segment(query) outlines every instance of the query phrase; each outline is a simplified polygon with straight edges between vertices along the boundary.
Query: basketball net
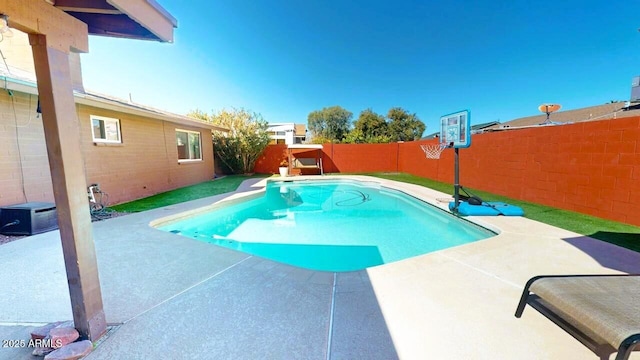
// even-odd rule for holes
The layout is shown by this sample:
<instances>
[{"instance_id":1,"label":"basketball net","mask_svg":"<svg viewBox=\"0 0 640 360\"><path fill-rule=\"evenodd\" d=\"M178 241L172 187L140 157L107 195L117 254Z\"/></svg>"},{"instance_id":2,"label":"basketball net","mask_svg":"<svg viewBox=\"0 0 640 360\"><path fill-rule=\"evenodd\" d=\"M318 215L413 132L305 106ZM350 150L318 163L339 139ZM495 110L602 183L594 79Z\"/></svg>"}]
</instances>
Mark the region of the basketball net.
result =
<instances>
[{"instance_id":1,"label":"basketball net","mask_svg":"<svg viewBox=\"0 0 640 360\"><path fill-rule=\"evenodd\" d=\"M431 159L439 159L441 154L448 146L448 144L444 143L441 143L437 144L428 144L420 145L421 148L425 154L426 158Z\"/></svg>"}]
</instances>

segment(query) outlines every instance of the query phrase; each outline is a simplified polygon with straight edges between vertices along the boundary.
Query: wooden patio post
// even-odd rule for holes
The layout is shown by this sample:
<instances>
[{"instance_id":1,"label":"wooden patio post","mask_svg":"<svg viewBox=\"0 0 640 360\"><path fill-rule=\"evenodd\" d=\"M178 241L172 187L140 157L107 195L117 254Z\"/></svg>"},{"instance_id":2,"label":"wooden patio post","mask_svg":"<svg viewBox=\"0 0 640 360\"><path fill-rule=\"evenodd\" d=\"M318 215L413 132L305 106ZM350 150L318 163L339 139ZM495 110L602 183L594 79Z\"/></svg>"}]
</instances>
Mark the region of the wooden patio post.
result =
<instances>
[{"instance_id":1,"label":"wooden patio post","mask_svg":"<svg viewBox=\"0 0 640 360\"><path fill-rule=\"evenodd\" d=\"M79 120L77 116L70 73L69 54L70 49L50 40L46 35L31 33L29 37L33 52L47 148L62 244L75 326L83 338L95 341L106 332L106 322L104 313L88 204L84 163L82 155ZM89 36L86 31L83 36Z\"/></svg>"},{"instance_id":2,"label":"wooden patio post","mask_svg":"<svg viewBox=\"0 0 640 360\"><path fill-rule=\"evenodd\" d=\"M82 337L95 341L107 331L93 239L80 134L80 127L74 99L69 59L70 52L88 52L89 25L68 13L75 10L88 16L93 33L171 42L177 21L153 0L111 0L107 1L81 0L66 1L36 0L0 0L0 14L8 16L8 26L28 34L32 48L51 174L72 308L75 325ZM109 13L102 13L107 8Z\"/></svg>"}]
</instances>

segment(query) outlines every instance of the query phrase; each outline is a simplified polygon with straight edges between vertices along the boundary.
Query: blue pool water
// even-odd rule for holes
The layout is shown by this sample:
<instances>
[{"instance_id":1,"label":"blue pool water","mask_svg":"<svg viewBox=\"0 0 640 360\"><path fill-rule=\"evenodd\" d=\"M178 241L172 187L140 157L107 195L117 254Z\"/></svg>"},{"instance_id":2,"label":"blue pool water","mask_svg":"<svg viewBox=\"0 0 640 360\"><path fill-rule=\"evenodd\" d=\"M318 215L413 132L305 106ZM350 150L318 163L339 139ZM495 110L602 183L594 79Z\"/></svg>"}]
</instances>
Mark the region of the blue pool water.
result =
<instances>
[{"instance_id":1,"label":"blue pool water","mask_svg":"<svg viewBox=\"0 0 640 360\"><path fill-rule=\"evenodd\" d=\"M352 271L395 261L495 236L493 232L467 222L408 195L376 184L344 180L322 180L318 181L276 181L268 183L264 196L228 206L184 220L160 226L161 230L169 231L210 243L305 268L327 271Z\"/></svg>"}]
</instances>

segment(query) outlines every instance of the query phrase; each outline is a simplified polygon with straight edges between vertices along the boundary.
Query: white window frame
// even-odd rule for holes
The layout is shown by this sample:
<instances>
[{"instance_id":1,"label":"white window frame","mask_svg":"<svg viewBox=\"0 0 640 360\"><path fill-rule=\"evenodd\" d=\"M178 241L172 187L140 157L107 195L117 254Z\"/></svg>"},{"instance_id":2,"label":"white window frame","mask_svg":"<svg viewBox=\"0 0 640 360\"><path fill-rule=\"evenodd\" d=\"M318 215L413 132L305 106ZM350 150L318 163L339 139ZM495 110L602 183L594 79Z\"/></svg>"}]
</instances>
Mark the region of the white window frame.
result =
<instances>
[{"instance_id":1,"label":"white window frame","mask_svg":"<svg viewBox=\"0 0 640 360\"><path fill-rule=\"evenodd\" d=\"M120 123L120 119L100 116L94 115L90 115L90 123L93 141L97 143L113 143L118 144L122 143L122 136ZM110 122L114 122L116 123L118 139L116 140L105 139L101 138L97 138L95 133L93 124L94 120L98 120L104 123Z\"/></svg>"},{"instance_id":2,"label":"white window frame","mask_svg":"<svg viewBox=\"0 0 640 360\"><path fill-rule=\"evenodd\" d=\"M187 162L198 162L203 161L202 140L202 135L200 132L196 131L181 129L176 128L175 130L176 134L179 132L187 133L198 134L199 145L200 153L200 158L196 159L182 159L178 158L178 162L180 163ZM189 148L189 144L186 144L187 148ZM176 147L177 145L177 138L176 140ZM188 135L187 138L188 140Z\"/></svg>"}]
</instances>

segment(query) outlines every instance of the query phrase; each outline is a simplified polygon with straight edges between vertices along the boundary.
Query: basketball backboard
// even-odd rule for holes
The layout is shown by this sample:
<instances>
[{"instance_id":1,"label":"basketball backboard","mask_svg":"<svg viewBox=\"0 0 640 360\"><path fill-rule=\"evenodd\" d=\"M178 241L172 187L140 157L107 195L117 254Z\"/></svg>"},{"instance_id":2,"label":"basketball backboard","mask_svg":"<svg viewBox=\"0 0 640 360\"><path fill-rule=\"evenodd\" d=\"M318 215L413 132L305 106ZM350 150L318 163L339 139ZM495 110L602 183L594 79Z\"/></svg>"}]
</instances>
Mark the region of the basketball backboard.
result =
<instances>
[{"instance_id":1,"label":"basketball backboard","mask_svg":"<svg viewBox=\"0 0 640 360\"><path fill-rule=\"evenodd\" d=\"M439 138L441 143L449 145L453 143L453 148L466 148L471 145L470 122L470 112L467 110L463 110L458 112L442 116L440 119L441 123L440 136Z\"/></svg>"}]
</instances>

